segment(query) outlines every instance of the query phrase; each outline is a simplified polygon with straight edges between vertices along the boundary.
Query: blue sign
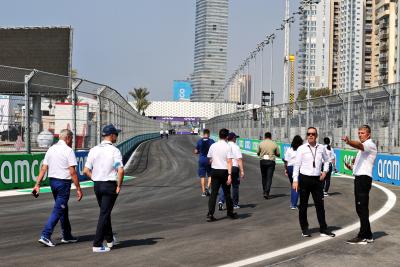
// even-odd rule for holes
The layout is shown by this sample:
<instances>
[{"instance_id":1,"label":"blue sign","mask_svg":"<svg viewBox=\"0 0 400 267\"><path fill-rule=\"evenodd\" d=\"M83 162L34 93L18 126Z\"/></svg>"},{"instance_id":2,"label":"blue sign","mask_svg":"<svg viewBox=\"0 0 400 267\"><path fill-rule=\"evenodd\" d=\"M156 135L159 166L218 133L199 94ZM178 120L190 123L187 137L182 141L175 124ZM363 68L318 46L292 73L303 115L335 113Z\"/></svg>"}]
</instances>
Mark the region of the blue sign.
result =
<instances>
[{"instance_id":1,"label":"blue sign","mask_svg":"<svg viewBox=\"0 0 400 267\"><path fill-rule=\"evenodd\" d=\"M88 179L83 173L84 165L85 165L88 154L88 151L76 151L75 154L77 161L78 165L77 166L77 174L80 181L83 181Z\"/></svg>"},{"instance_id":2,"label":"blue sign","mask_svg":"<svg viewBox=\"0 0 400 267\"><path fill-rule=\"evenodd\" d=\"M400 185L400 157L398 156L391 155L385 154L378 154L376 159L375 162L373 170L373 179L376 180L386 183L398 185Z\"/></svg>"},{"instance_id":3,"label":"blue sign","mask_svg":"<svg viewBox=\"0 0 400 267\"><path fill-rule=\"evenodd\" d=\"M191 82L187 81L174 81L173 84L173 100L176 101L180 101L182 100L189 101L192 93L192 89Z\"/></svg>"}]
</instances>

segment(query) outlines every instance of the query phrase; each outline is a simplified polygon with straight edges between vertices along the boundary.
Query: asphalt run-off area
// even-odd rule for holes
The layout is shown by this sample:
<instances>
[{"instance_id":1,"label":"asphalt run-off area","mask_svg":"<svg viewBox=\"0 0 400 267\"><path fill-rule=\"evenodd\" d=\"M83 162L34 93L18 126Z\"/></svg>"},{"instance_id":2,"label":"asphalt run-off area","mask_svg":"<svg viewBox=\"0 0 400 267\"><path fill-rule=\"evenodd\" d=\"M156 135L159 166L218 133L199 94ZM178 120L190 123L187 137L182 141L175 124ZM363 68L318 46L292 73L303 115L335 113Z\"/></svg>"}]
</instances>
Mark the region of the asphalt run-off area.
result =
<instances>
[{"instance_id":1,"label":"asphalt run-off area","mask_svg":"<svg viewBox=\"0 0 400 267\"><path fill-rule=\"evenodd\" d=\"M282 164L277 165L272 186L272 199L266 200L262 197L260 169L258 159L251 155L244 155L245 177L240 186L240 200L239 219L233 221L226 216L226 211L216 211L215 216L218 220L211 223L206 222L208 198L202 197L197 176L197 156L192 153L198 136L170 136L169 139L148 141L139 146L126 167L126 175L130 176L125 182L112 214L113 230L118 233L120 244L107 253L92 253L92 246L99 210L93 191L89 183L84 190L84 199L78 203L72 190L69 209L73 233L80 241L74 244L60 244L60 228L58 224L52 238L57 245L51 249L36 242L53 206L52 194L42 192L37 200L28 194L12 193L0 196L0 223L1 227L0 242L0 266L196 266L399 266L400 258L398 251L400 240L399 205L396 200L400 193L399 187L375 182L370 194L370 220L375 242L367 245L348 245L344 241L355 236L358 230L358 219L354 205L353 180L347 176L333 176L331 184L331 195L324 199L328 226L338 235L334 238L323 238L319 236L318 224L312 198L309 203L308 216L313 238L302 238L298 220L298 211L289 209L290 185Z\"/></svg>"}]
</instances>

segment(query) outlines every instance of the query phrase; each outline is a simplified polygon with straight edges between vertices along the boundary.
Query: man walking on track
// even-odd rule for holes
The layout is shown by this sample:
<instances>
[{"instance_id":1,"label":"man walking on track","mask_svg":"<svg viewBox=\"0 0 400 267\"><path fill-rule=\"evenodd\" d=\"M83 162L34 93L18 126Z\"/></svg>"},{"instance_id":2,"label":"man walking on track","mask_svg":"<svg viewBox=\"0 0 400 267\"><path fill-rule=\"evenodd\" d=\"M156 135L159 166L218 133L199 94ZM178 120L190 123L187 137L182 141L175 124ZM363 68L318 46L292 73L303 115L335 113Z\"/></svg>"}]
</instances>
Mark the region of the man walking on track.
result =
<instances>
[{"instance_id":1,"label":"man walking on track","mask_svg":"<svg viewBox=\"0 0 400 267\"><path fill-rule=\"evenodd\" d=\"M211 184L211 165L207 157L207 156L209 149L214 142L214 140L210 138L210 133L209 129L204 129L203 131L203 135L202 139L199 139L197 143L196 147L194 151L195 154L199 154L198 167L198 175L200 179L201 185L202 194L201 196L205 197L210 195L209 189ZM206 175L208 177L208 181L207 188L205 184Z\"/></svg>"},{"instance_id":2,"label":"man walking on track","mask_svg":"<svg viewBox=\"0 0 400 267\"><path fill-rule=\"evenodd\" d=\"M111 213L116 200L120 192L124 176L124 172L121 151L113 145L117 141L118 135L121 130L116 129L111 123L103 128L102 135L104 138L102 143L90 149L84 170L84 174L94 181L94 189L98 204L100 208L100 213L97 226L96 233L93 243L93 252L108 252L117 242L113 234L111 220ZM105 239L107 243L107 248L102 244Z\"/></svg>"},{"instance_id":3,"label":"man walking on track","mask_svg":"<svg viewBox=\"0 0 400 267\"><path fill-rule=\"evenodd\" d=\"M221 129L219 132L219 141L211 145L207 157L211 160L212 174L211 187L212 185L211 197L210 197L208 206L209 210L207 216L207 221L210 222L217 220L214 216L216 202L218 193L220 186L222 186L223 191L226 198L227 212L227 216L233 219L237 219L237 214L233 212L233 205L230 191L230 187L232 180L232 157L231 147L228 145L227 140L229 132L227 129Z\"/></svg>"},{"instance_id":4,"label":"man walking on track","mask_svg":"<svg viewBox=\"0 0 400 267\"><path fill-rule=\"evenodd\" d=\"M353 170L353 174L355 177L354 184L354 188L356 211L360 220L360 229L358 235L354 238L347 241L350 244L364 244L371 243L374 241L370 226L369 217L369 194L372 183L372 172L377 153L377 147L371 139L371 130L369 125L363 125L358 130L358 136L360 141L350 140L346 135L342 140L350 146L359 150L355 159L354 166L350 166L347 162L346 165L347 168Z\"/></svg>"},{"instance_id":5,"label":"man walking on track","mask_svg":"<svg viewBox=\"0 0 400 267\"><path fill-rule=\"evenodd\" d=\"M71 233L71 228L68 211L68 201L70 196L71 180L72 180L76 187L77 193L77 199L79 202L82 198L83 194L81 190L75 167L77 166L77 162L74 151L71 149L72 144L73 134L70 130L64 129L59 133L59 141L54 145L49 148L45 155L43 162L42 167L38 176L36 184L32 192L36 198L39 194L41 182L47 171L50 181L50 185L55 202L54 207L51 214L38 242L50 247L54 247L56 245L50 240L55 226L60 219L62 233L61 243L74 243L78 241Z\"/></svg>"},{"instance_id":6,"label":"man walking on track","mask_svg":"<svg viewBox=\"0 0 400 267\"><path fill-rule=\"evenodd\" d=\"M329 167L329 159L325 152L323 145L317 143L317 129L313 127L309 127L307 130L307 142L299 147L297 150L293 174L293 188L295 191L299 191L300 198L299 213L299 220L303 237L311 237L311 235L307 218L307 212L309 196L311 192L313 198L318 220L320 227L320 236L329 237L335 237L334 233L330 232L327 228L325 217L323 189L322 181L324 180ZM321 169L324 162L323 171L321 174Z\"/></svg>"},{"instance_id":7,"label":"man walking on track","mask_svg":"<svg viewBox=\"0 0 400 267\"><path fill-rule=\"evenodd\" d=\"M265 140L262 141L259 145L257 154L260 159L260 166L262 178L263 195L265 199L271 199L270 193L271 185L276 163L275 161L276 157L280 157L280 153L279 148L276 143L271 140L272 136L270 132L266 132L264 136L265 136Z\"/></svg>"}]
</instances>

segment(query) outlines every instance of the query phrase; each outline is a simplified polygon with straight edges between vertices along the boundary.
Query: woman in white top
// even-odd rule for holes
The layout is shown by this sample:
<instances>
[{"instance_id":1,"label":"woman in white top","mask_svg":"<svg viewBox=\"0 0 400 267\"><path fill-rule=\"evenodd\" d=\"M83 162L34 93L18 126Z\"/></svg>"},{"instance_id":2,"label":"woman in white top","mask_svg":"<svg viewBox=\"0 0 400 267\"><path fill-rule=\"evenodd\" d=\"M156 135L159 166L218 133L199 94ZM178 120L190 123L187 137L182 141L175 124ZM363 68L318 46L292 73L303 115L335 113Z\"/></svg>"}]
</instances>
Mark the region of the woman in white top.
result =
<instances>
[{"instance_id":1,"label":"woman in white top","mask_svg":"<svg viewBox=\"0 0 400 267\"><path fill-rule=\"evenodd\" d=\"M284 156L285 170L285 175L287 175L289 179L291 186L291 201L290 208L294 210L295 209L297 209L298 197L298 192L293 189L292 186L293 180L292 176L293 174L293 170L296 158L296 154L297 148L303 144L303 139L298 135L296 135L293 139L291 145L291 147L287 149Z\"/></svg>"},{"instance_id":2,"label":"woman in white top","mask_svg":"<svg viewBox=\"0 0 400 267\"><path fill-rule=\"evenodd\" d=\"M324 196L328 196L328 191L329 191L331 176L333 168L336 172L336 167L335 161L336 157L334 152L330 145L330 139L327 137L325 137L324 140L324 145L325 151L329 159L329 170L326 175L325 179L323 182Z\"/></svg>"}]
</instances>

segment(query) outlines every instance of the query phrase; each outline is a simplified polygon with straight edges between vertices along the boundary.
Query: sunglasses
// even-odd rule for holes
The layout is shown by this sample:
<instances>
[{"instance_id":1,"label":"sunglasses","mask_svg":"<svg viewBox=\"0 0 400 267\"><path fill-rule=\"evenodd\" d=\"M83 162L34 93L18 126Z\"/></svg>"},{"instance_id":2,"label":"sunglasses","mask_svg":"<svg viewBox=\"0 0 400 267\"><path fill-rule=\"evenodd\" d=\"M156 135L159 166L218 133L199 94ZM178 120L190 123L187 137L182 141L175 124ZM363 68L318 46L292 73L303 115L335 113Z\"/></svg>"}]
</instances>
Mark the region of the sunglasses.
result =
<instances>
[{"instance_id":1,"label":"sunglasses","mask_svg":"<svg viewBox=\"0 0 400 267\"><path fill-rule=\"evenodd\" d=\"M316 136L316 133L307 133L307 136Z\"/></svg>"}]
</instances>

